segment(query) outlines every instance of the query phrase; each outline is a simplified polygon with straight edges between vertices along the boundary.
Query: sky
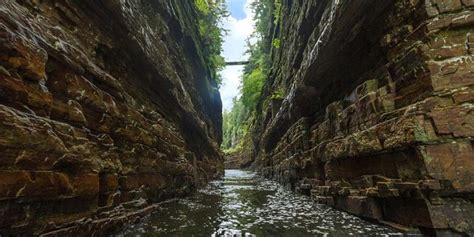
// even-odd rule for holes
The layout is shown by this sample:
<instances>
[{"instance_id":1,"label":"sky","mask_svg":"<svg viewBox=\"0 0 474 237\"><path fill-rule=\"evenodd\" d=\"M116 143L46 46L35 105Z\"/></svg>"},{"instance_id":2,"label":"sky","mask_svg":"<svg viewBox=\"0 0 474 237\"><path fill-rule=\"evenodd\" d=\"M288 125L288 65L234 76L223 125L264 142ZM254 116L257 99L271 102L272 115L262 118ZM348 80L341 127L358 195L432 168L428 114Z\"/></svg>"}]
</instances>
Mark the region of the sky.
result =
<instances>
[{"instance_id":1,"label":"sky","mask_svg":"<svg viewBox=\"0 0 474 237\"><path fill-rule=\"evenodd\" d=\"M246 47L246 41L254 31L253 13L250 8L250 3L255 0L226 0L227 7L231 15L223 21L223 27L228 30L228 34L224 38L223 51L223 55L226 61L240 61L248 59L248 55L245 55ZM239 96L239 89L243 68L243 66L228 66L221 72L223 79L220 91L223 103L223 109L226 111L230 111L232 107L232 99L237 96Z\"/></svg>"}]
</instances>

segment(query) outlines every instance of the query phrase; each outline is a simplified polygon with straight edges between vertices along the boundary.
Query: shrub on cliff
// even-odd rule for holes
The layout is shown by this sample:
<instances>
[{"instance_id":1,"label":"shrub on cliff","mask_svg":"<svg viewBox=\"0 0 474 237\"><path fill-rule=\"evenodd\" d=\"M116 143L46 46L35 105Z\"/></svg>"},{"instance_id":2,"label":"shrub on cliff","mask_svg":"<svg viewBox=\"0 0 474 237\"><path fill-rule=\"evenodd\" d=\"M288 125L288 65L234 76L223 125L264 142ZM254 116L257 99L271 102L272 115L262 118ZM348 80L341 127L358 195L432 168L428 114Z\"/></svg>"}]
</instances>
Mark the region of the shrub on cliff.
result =
<instances>
[{"instance_id":1,"label":"shrub on cliff","mask_svg":"<svg viewBox=\"0 0 474 237\"><path fill-rule=\"evenodd\" d=\"M194 0L195 5L198 10L199 20L198 20L200 36L204 45L204 57L211 71L211 75L220 86L221 81L221 77L219 73L225 66L225 59L221 56L223 41L223 37L226 31L219 25L223 18L227 17L228 13L225 4L221 1L198 0Z\"/></svg>"}]
</instances>

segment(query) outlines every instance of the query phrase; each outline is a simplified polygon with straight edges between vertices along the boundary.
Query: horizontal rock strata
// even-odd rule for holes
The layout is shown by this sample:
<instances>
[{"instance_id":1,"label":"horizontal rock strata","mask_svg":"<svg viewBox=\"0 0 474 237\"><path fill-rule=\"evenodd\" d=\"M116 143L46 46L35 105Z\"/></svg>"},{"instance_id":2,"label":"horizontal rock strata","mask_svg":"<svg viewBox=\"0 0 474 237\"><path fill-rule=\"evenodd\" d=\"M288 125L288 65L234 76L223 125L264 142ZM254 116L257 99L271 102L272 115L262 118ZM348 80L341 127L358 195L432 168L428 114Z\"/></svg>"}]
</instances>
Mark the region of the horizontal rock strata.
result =
<instances>
[{"instance_id":1,"label":"horizontal rock strata","mask_svg":"<svg viewBox=\"0 0 474 237\"><path fill-rule=\"evenodd\" d=\"M187 194L222 173L222 159L218 148L221 141L221 102L215 81L211 77L202 55L202 45L195 20L197 16L192 1L83 0L79 1L63 0L2 0L0 9L0 236L84 236L101 235L123 223L127 223L147 214L155 207L151 203Z\"/></svg>"},{"instance_id":2,"label":"horizontal rock strata","mask_svg":"<svg viewBox=\"0 0 474 237\"><path fill-rule=\"evenodd\" d=\"M373 220L416 228L431 236L451 233L455 236L466 234L474 235L474 138L474 2L469 0L383 1L284 1L281 22L275 29L275 36L281 40L281 48L273 50L273 67L271 77L265 88L264 95L270 99L273 92L283 88L287 95L284 100L268 103L264 97L259 106L261 113L254 131L258 153L255 162L261 173L312 197L315 202L329 205Z\"/></svg>"}]
</instances>

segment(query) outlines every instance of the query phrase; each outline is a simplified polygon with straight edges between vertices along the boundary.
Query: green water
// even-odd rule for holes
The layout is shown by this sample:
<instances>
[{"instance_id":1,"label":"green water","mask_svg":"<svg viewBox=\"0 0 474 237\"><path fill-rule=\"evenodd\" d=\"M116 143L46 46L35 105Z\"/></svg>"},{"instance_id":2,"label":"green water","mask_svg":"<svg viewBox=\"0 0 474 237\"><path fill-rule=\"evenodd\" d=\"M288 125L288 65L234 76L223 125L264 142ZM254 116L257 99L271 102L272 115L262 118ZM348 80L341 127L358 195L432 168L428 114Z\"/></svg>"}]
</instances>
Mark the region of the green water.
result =
<instances>
[{"instance_id":1,"label":"green water","mask_svg":"<svg viewBox=\"0 0 474 237\"><path fill-rule=\"evenodd\" d=\"M224 180L213 182L190 198L176 200L162 204L159 210L142 223L132 226L116 235L117 237L148 236L159 237L164 236L168 237L179 236L222 236L237 237L272 236L279 237L334 236L340 237L351 236L402 236L397 231L365 221L359 218L326 206L315 204L307 197L295 194L291 192L274 182L258 178L253 173L237 170L226 170Z\"/></svg>"}]
</instances>

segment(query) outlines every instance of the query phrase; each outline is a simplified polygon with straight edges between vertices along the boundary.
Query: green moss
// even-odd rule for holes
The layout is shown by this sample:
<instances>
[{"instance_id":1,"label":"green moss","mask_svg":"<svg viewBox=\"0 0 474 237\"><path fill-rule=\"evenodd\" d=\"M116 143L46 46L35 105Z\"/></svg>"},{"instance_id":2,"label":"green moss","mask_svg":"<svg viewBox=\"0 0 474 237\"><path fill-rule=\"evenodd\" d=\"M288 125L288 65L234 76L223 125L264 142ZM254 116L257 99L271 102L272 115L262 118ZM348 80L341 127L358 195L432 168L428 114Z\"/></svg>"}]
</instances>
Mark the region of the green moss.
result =
<instances>
[{"instance_id":1,"label":"green moss","mask_svg":"<svg viewBox=\"0 0 474 237\"><path fill-rule=\"evenodd\" d=\"M430 164L433 159L432 157L427 154L426 149L425 147L421 147L419 151L422 157L426 164Z\"/></svg>"},{"instance_id":2,"label":"green moss","mask_svg":"<svg viewBox=\"0 0 474 237\"><path fill-rule=\"evenodd\" d=\"M274 40L273 38L272 45L273 47L279 49L281 45L281 42L279 38L275 38Z\"/></svg>"},{"instance_id":3,"label":"green moss","mask_svg":"<svg viewBox=\"0 0 474 237\"><path fill-rule=\"evenodd\" d=\"M284 88L279 87L278 89L274 91L271 97L271 99L284 99L285 95L285 93L283 89Z\"/></svg>"},{"instance_id":4,"label":"green moss","mask_svg":"<svg viewBox=\"0 0 474 237\"><path fill-rule=\"evenodd\" d=\"M281 0L275 0L274 3L274 22L276 26L280 21L281 17L282 6L281 1Z\"/></svg>"},{"instance_id":5,"label":"green moss","mask_svg":"<svg viewBox=\"0 0 474 237\"><path fill-rule=\"evenodd\" d=\"M209 14L210 10L210 8L208 2L205 0L195 0L195 4L197 8L201 13L205 15Z\"/></svg>"},{"instance_id":6,"label":"green moss","mask_svg":"<svg viewBox=\"0 0 474 237\"><path fill-rule=\"evenodd\" d=\"M377 91L378 87L378 81L376 80L369 80L365 82L366 89L368 93Z\"/></svg>"}]
</instances>

